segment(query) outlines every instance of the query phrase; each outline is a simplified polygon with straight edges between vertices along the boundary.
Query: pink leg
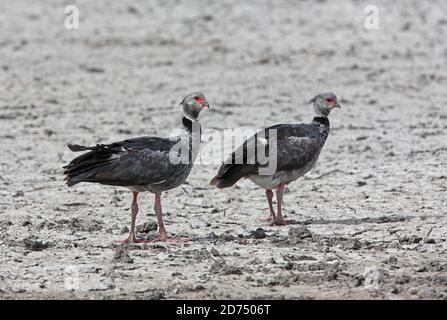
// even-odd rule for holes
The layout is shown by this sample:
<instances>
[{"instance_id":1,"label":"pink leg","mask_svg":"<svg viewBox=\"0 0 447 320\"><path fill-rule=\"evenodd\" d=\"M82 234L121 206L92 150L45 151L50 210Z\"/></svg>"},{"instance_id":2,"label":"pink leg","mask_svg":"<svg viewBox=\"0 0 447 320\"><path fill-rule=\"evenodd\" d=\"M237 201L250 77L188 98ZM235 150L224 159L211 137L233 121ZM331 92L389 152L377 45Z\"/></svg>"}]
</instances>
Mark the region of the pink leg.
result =
<instances>
[{"instance_id":1,"label":"pink leg","mask_svg":"<svg viewBox=\"0 0 447 320\"><path fill-rule=\"evenodd\" d=\"M277 194L277 215L273 222L274 225L283 225L292 224L296 222L293 220L285 220L282 215L282 204L283 194L285 186L285 183L281 183L278 187Z\"/></svg>"},{"instance_id":2,"label":"pink leg","mask_svg":"<svg viewBox=\"0 0 447 320\"><path fill-rule=\"evenodd\" d=\"M142 243L149 242L146 240L141 240L136 238L135 233L135 224L137 215L139 210L137 201L138 193L139 192L133 192L133 199L131 207L131 226L129 234L129 236L125 239L119 242L124 243Z\"/></svg>"},{"instance_id":3,"label":"pink leg","mask_svg":"<svg viewBox=\"0 0 447 320\"><path fill-rule=\"evenodd\" d=\"M166 229L165 229L163 220L162 215L161 199L160 198L161 194L156 194L155 197L155 210L157 218L159 230L159 236L149 242L159 242L164 241L162 242L169 241L175 242L178 240L186 241L190 241L192 239L188 238L181 238L171 237L167 235Z\"/></svg>"},{"instance_id":4,"label":"pink leg","mask_svg":"<svg viewBox=\"0 0 447 320\"><path fill-rule=\"evenodd\" d=\"M273 193L271 189L267 189L265 192L268 201L270 213L271 214L267 217L261 218L262 221L274 221L275 219L275 213L273 207L272 198L273 200Z\"/></svg>"}]
</instances>

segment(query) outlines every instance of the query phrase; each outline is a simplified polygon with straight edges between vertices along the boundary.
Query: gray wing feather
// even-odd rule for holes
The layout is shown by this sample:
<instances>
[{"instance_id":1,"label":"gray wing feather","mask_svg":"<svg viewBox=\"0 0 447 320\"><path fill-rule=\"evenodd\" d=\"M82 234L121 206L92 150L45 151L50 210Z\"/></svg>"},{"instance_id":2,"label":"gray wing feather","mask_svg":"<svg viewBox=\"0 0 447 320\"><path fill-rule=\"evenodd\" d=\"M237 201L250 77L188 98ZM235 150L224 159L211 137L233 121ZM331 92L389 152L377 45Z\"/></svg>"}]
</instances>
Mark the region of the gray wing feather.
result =
<instances>
[{"instance_id":1,"label":"gray wing feather","mask_svg":"<svg viewBox=\"0 0 447 320\"><path fill-rule=\"evenodd\" d=\"M300 169L308 165L318 157L322 147L322 145L319 139L310 137L300 137L292 136L288 138L278 141L277 166L277 171Z\"/></svg>"},{"instance_id":2,"label":"gray wing feather","mask_svg":"<svg viewBox=\"0 0 447 320\"><path fill-rule=\"evenodd\" d=\"M265 149L266 156L268 155L272 146L276 148L277 160L277 171L299 169L306 166L318 156L325 141L325 136L321 133L319 124L305 124L291 125L279 124L262 130L255 135L247 139L240 147L235 150L227 160L223 163L215 177L211 180L211 184L221 187L226 187L231 185L241 178L249 176L258 173L260 167L267 167L269 163L262 164L257 158L257 149L261 147ZM270 135L272 130L275 130L276 136L276 143Z\"/></svg>"},{"instance_id":3,"label":"gray wing feather","mask_svg":"<svg viewBox=\"0 0 447 320\"><path fill-rule=\"evenodd\" d=\"M107 180L124 186L154 184L163 182L174 174L178 173L177 171L182 169L183 164L175 164L170 161L170 151L155 151L148 149L136 150L130 149L122 153L110 164L104 167L88 179L98 179L97 182L107 183Z\"/></svg>"},{"instance_id":4,"label":"gray wing feather","mask_svg":"<svg viewBox=\"0 0 447 320\"><path fill-rule=\"evenodd\" d=\"M170 156L176 155L180 156L178 152L171 148L178 142L180 138L166 139L155 137L144 137L126 140L108 145L99 145L92 147L75 146L74 149L81 150L91 150L74 159L65 168L66 179L69 186L82 182L95 182L112 185L129 186L159 183L175 174L180 173L187 169L188 165L181 163L177 164L171 161Z\"/></svg>"}]
</instances>

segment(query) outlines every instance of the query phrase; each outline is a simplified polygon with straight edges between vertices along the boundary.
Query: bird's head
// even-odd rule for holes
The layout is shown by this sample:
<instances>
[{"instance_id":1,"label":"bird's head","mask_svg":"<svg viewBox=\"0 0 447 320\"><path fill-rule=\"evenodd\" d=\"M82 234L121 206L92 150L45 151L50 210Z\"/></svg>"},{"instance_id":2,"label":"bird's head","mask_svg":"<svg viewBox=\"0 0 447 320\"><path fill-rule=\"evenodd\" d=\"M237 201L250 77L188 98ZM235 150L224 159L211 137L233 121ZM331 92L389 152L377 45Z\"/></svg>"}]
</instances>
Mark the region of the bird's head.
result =
<instances>
[{"instance_id":1,"label":"bird's head","mask_svg":"<svg viewBox=\"0 0 447 320\"><path fill-rule=\"evenodd\" d=\"M209 108L209 105L203 93L197 92L196 92L186 95L180 104L183 106L184 113L193 120L195 120L198 118L199 114L205 107Z\"/></svg>"},{"instance_id":2,"label":"bird's head","mask_svg":"<svg viewBox=\"0 0 447 320\"><path fill-rule=\"evenodd\" d=\"M339 104L337 96L333 93L332 92L329 92L325 93L321 93L317 95L313 98L308 101L308 103L313 103L314 112L315 112L317 116L326 117L330 114L331 110L335 108L341 108L341 105Z\"/></svg>"}]
</instances>

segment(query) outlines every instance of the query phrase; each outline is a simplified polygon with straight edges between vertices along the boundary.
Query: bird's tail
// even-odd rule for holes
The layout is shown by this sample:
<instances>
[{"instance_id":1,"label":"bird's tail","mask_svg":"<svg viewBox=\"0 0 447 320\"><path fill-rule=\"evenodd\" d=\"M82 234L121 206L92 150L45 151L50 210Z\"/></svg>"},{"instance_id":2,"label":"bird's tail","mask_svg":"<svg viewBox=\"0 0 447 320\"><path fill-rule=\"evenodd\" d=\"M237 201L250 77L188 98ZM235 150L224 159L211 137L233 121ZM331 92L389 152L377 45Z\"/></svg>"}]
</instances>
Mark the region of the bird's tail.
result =
<instances>
[{"instance_id":1,"label":"bird's tail","mask_svg":"<svg viewBox=\"0 0 447 320\"><path fill-rule=\"evenodd\" d=\"M234 185L238 181L242 178L248 177L253 174L256 169L255 166L247 165L238 165L234 164L220 170L220 172L216 176L211 179L210 184L211 185L215 186L220 189L230 187Z\"/></svg>"},{"instance_id":2,"label":"bird's tail","mask_svg":"<svg viewBox=\"0 0 447 320\"><path fill-rule=\"evenodd\" d=\"M92 147L88 146L84 146L76 144L69 144L67 145L70 150L74 152L79 152L89 150L96 150L100 148L101 148L102 145L97 145Z\"/></svg>"},{"instance_id":3,"label":"bird's tail","mask_svg":"<svg viewBox=\"0 0 447 320\"><path fill-rule=\"evenodd\" d=\"M219 176L214 176L209 183L211 184L209 185L215 186L220 189L229 187L233 185L238 181L235 181L231 183L230 183L227 181L218 177Z\"/></svg>"},{"instance_id":4,"label":"bird's tail","mask_svg":"<svg viewBox=\"0 0 447 320\"><path fill-rule=\"evenodd\" d=\"M110 158L111 152L108 147L109 146L99 144L93 147L77 145L78 144L68 144L69 149L74 152L89 151L75 158L67 165L63 166L66 184L70 187L84 181L88 181L93 176L104 166L110 163L113 159Z\"/></svg>"}]
</instances>

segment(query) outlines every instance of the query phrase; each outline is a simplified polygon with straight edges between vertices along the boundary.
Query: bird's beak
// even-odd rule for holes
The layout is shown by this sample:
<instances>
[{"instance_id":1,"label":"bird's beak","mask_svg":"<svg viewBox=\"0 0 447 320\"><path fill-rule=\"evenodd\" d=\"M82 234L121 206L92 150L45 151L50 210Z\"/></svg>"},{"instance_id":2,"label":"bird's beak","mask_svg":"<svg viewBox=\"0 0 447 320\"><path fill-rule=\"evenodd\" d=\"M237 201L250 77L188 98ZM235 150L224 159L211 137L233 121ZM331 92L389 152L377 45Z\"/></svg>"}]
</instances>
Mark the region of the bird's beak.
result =
<instances>
[{"instance_id":1,"label":"bird's beak","mask_svg":"<svg viewBox=\"0 0 447 320\"><path fill-rule=\"evenodd\" d=\"M337 100L336 103L334 106L334 108L341 108L341 106Z\"/></svg>"},{"instance_id":2,"label":"bird's beak","mask_svg":"<svg viewBox=\"0 0 447 320\"><path fill-rule=\"evenodd\" d=\"M205 107L209 109L209 103L206 101L202 102L203 109L204 107L205 109Z\"/></svg>"}]
</instances>

